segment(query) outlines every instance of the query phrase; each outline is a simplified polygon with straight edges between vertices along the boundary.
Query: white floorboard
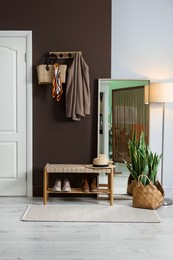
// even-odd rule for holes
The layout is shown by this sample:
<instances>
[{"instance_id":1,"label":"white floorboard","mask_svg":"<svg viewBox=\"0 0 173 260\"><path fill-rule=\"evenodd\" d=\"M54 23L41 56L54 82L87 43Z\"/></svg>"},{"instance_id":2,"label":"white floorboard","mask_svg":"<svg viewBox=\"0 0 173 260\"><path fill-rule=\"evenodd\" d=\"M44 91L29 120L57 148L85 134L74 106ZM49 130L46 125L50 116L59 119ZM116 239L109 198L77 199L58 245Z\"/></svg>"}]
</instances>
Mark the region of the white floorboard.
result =
<instances>
[{"instance_id":1,"label":"white floorboard","mask_svg":"<svg viewBox=\"0 0 173 260\"><path fill-rule=\"evenodd\" d=\"M87 223L47 223L21 222L20 219L28 204L42 204L42 198L0 197L0 260L50 260L54 259L63 260L129 260L141 260L156 259L161 260L173 259L173 206L162 207L157 210L162 222L158 224L143 224ZM91 198L86 198L52 198L47 202L50 204L66 203L75 204L83 203L87 204L98 203L105 203L109 206L108 200L98 200ZM116 195L114 203L118 203L122 204L129 203L129 197L126 201L121 195Z\"/></svg>"}]
</instances>

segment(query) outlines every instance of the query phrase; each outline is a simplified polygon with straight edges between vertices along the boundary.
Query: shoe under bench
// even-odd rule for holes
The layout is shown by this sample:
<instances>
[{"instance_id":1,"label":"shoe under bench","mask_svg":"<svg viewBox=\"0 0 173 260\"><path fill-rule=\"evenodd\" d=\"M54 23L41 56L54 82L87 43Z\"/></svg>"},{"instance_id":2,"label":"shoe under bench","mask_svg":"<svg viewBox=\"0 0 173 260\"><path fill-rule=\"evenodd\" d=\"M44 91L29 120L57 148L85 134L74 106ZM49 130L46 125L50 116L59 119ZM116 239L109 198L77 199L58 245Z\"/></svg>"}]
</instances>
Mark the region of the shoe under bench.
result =
<instances>
[{"instance_id":1,"label":"shoe under bench","mask_svg":"<svg viewBox=\"0 0 173 260\"><path fill-rule=\"evenodd\" d=\"M43 198L43 202L45 206L49 197L49 194L61 194L66 192L59 192L53 191L53 187L49 187L49 180L50 174L55 173L60 173L67 174L69 175L70 173L81 174L85 173L90 174L94 174L98 173L98 188L96 192L90 192L86 194L108 195L108 197L111 206L113 205L114 187L114 182L115 166L111 164L107 167L93 167L92 165L82 164L51 164L47 163L44 168ZM105 184L99 184L99 174L101 173L106 173L108 177L107 179L107 183ZM71 188L71 192L67 192L69 193L74 194L85 194L87 193L83 192L81 188Z\"/></svg>"}]
</instances>

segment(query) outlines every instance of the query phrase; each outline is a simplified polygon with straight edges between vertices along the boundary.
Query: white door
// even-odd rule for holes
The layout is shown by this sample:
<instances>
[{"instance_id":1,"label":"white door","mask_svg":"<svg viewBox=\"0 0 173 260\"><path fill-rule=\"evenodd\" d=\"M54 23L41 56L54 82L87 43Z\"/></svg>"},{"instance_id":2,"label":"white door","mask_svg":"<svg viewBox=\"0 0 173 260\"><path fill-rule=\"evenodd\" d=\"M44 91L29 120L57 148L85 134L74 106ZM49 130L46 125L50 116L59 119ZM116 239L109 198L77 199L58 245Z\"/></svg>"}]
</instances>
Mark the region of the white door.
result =
<instances>
[{"instance_id":1,"label":"white door","mask_svg":"<svg viewBox=\"0 0 173 260\"><path fill-rule=\"evenodd\" d=\"M0 196L26 196L27 192L26 177L26 86L27 82L26 77L26 37L8 37L0 36Z\"/></svg>"}]
</instances>

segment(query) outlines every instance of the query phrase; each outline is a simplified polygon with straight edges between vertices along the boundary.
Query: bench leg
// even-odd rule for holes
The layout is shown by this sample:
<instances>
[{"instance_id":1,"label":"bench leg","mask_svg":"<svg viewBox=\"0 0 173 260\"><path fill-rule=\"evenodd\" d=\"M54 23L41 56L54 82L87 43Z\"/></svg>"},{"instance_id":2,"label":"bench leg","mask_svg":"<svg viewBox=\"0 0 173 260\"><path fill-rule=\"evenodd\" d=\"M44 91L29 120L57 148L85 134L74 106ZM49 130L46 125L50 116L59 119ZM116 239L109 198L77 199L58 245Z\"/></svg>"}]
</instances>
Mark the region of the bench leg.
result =
<instances>
[{"instance_id":1,"label":"bench leg","mask_svg":"<svg viewBox=\"0 0 173 260\"><path fill-rule=\"evenodd\" d=\"M111 171L109 174L108 179L108 183L110 191L109 200L110 198L110 205L113 206L114 202L114 172L112 168Z\"/></svg>"}]
</instances>

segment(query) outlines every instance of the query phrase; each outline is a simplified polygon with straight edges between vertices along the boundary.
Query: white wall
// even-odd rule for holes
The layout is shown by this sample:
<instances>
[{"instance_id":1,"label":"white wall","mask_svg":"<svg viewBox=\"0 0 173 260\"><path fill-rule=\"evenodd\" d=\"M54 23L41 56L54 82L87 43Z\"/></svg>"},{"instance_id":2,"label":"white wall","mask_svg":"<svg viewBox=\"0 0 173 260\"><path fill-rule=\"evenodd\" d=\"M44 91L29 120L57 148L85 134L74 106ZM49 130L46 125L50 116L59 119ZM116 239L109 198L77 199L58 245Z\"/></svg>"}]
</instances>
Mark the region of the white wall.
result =
<instances>
[{"instance_id":1,"label":"white wall","mask_svg":"<svg viewBox=\"0 0 173 260\"><path fill-rule=\"evenodd\" d=\"M121 79L148 79L152 82L173 82L173 10L173 0L112 0L112 71L111 77ZM163 163L163 185L166 195L173 198L173 171L172 167L173 155L172 149L173 145L173 104L165 104L165 127ZM152 150L160 154L162 151L162 104L152 104L150 108L150 145ZM159 180L160 178L160 169L159 171Z\"/></svg>"}]
</instances>

